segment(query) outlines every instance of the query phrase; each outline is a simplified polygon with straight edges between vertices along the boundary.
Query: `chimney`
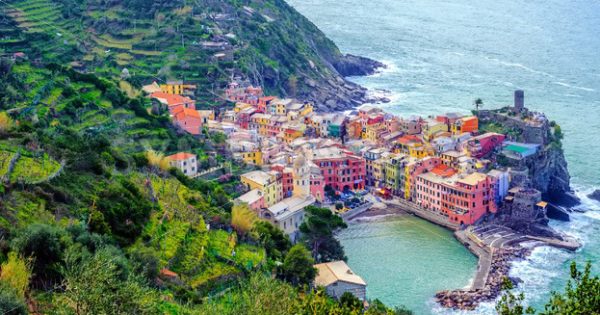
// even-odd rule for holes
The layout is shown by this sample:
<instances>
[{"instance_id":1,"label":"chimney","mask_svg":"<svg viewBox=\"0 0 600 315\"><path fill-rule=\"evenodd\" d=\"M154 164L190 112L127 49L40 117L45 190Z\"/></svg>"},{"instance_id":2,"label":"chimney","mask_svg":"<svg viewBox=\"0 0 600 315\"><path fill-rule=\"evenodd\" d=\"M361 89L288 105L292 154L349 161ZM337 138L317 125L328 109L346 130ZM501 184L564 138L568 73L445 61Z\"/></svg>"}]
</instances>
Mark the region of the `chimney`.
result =
<instances>
[{"instance_id":1,"label":"chimney","mask_svg":"<svg viewBox=\"0 0 600 315\"><path fill-rule=\"evenodd\" d=\"M516 90L514 93L514 108L516 112L521 112L524 108L524 91L522 90Z\"/></svg>"}]
</instances>

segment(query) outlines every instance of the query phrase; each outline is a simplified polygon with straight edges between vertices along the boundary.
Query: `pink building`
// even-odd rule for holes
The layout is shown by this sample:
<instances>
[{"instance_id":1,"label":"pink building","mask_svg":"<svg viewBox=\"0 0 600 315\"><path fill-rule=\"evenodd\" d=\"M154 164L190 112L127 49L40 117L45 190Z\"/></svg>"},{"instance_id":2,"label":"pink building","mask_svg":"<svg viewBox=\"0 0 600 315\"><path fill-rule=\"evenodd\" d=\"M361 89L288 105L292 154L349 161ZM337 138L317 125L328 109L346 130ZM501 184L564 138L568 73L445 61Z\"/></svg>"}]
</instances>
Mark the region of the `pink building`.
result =
<instances>
[{"instance_id":1,"label":"pink building","mask_svg":"<svg viewBox=\"0 0 600 315\"><path fill-rule=\"evenodd\" d=\"M258 214L259 214L261 209L266 207L263 194L259 189L253 189L241 196L236 199L236 201L248 204L249 207Z\"/></svg>"},{"instance_id":2,"label":"pink building","mask_svg":"<svg viewBox=\"0 0 600 315\"><path fill-rule=\"evenodd\" d=\"M150 95L151 98L155 99L161 103L161 104L166 105L170 114L173 115L175 111L181 108L185 108L194 110L196 109L195 105L195 101L188 97L183 96L175 94L170 94L162 92L155 92Z\"/></svg>"},{"instance_id":3,"label":"pink building","mask_svg":"<svg viewBox=\"0 0 600 315\"><path fill-rule=\"evenodd\" d=\"M281 164L275 164L271 166L271 171L276 171L282 174L281 180L282 182L282 186L283 196L284 198L288 198L292 196L293 194L294 187L293 180L293 169L292 169Z\"/></svg>"},{"instance_id":4,"label":"pink building","mask_svg":"<svg viewBox=\"0 0 600 315\"><path fill-rule=\"evenodd\" d=\"M419 206L436 213L447 217L449 221L454 223L470 225L476 222L486 214L491 213L495 213L497 209L494 199L494 180L485 174L479 173L474 173L467 175L450 175L450 173L438 174L432 171L417 176L416 186L417 184L416 202Z\"/></svg>"},{"instance_id":5,"label":"pink building","mask_svg":"<svg viewBox=\"0 0 600 315\"><path fill-rule=\"evenodd\" d=\"M324 178L325 186L329 186L336 190L361 190L365 188L366 168L366 162L364 158L357 156L350 152L336 147L330 147L326 148L318 149L313 152L312 162L321 170L321 174Z\"/></svg>"},{"instance_id":6,"label":"pink building","mask_svg":"<svg viewBox=\"0 0 600 315\"><path fill-rule=\"evenodd\" d=\"M311 174L310 179L310 192L313 197L318 201L321 202L324 200L324 196L325 192L324 193L325 182L324 177L321 175L315 174Z\"/></svg>"},{"instance_id":7,"label":"pink building","mask_svg":"<svg viewBox=\"0 0 600 315\"><path fill-rule=\"evenodd\" d=\"M467 149L472 157L479 158L483 157L494 150L497 147L501 147L503 142L506 138L505 135L496 133L486 133L476 137L474 137L467 142Z\"/></svg>"}]
</instances>

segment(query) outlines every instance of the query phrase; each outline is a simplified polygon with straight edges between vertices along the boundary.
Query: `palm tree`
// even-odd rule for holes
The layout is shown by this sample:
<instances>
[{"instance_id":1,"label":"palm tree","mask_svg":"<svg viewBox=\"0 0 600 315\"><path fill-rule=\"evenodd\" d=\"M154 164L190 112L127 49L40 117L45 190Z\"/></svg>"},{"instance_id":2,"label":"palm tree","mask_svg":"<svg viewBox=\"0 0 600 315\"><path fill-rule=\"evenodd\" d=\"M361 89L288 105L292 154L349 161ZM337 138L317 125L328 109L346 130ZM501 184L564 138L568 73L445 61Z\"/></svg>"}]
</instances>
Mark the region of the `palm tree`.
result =
<instances>
[{"instance_id":1,"label":"palm tree","mask_svg":"<svg viewBox=\"0 0 600 315\"><path fill-rule=\"evenodd\" d=\"M476 108L476 110L479 110L480 107L483 107L484 104L482 99L481 98L477 98L476 100L475 98L474 104Z\"/></svg>"},{"instance_id":2,"label":"palm tree","mask_svg":"<svg viewBox=\"0 0 600 315\"><path fill-rule=\"evenodd\" d=\"M477 98L476 100L475 98L474 104L476 108L477 113L478 112L480 107L483 107L483 100L481 98Z\"/></svg>"}]
</instances>

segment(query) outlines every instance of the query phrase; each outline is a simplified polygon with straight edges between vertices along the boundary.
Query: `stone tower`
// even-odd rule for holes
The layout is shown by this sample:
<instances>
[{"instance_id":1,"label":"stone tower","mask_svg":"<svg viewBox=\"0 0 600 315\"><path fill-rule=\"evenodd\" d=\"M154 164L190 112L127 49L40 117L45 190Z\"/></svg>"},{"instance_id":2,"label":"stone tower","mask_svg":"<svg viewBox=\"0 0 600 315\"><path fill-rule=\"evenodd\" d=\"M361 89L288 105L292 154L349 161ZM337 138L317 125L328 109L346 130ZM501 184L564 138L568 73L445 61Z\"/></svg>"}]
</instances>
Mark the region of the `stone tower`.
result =
<instances>
[{"instance_id":1,"label":"stone tower","mask_svg":"<svg viewBox=\"0 0 600 315\"><path fill-rule=\"evenodd\" d=\"M515 112L519 113L523 111L524 107L524 91L522 90L516 90L514 93L514 108Z\"/></svg>"}]
</instances>

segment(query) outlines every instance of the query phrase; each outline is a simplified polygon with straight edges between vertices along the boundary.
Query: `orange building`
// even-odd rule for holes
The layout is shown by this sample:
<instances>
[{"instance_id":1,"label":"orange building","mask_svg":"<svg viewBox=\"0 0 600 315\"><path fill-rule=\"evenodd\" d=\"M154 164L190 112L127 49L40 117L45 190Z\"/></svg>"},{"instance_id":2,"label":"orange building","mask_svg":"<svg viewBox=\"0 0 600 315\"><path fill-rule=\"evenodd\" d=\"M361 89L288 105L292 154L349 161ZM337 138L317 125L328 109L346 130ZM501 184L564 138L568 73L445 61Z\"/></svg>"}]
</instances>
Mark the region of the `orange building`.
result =
<instances>
[{"instance_id":1,"label":"orange building","mask_svg":"<svg viewBox=\"0 0 600 315\"><path fill-rule=\"evenodd\" d=\"M469 117L464 117L459 119L453 124L451 129L453 134L471 133L479 131L478 130L478 118L475 116L467 116Z\"/></svg>"}]
</instances>

